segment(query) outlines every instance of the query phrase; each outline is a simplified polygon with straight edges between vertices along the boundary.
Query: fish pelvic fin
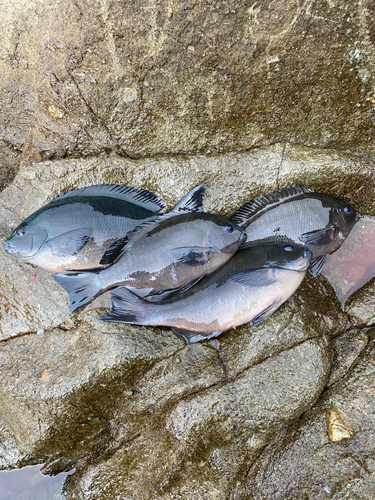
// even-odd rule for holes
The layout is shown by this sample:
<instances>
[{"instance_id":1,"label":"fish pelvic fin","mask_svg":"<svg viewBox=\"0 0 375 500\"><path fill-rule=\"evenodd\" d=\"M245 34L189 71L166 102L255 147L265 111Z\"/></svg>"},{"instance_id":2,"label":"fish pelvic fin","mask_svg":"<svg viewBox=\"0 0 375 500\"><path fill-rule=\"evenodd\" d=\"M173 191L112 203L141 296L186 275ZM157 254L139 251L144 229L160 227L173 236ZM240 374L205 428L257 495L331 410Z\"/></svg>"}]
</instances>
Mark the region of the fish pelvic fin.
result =
<instances>
[{"instance_id":1,"label":"fish pelvic fin","mask_svg":"<svg viewBox=\"0 0 375 500\"><path fill-rule=\"evenodd\" d=\"M269 306L262 311L257 315L254 317L252 321L250 321L251 326L256 326L268 318L278 309L281 304L282 303L280 299L278 299L275 301Z\"/></svg>"},{"instance_id":2,"label":"fish pelvic fin","mask_svg":"<svg viewBox=\"0 0 375 500\"><path fill-rule=\"evenodd\" d=\"M183 328L172 327L172 331L173 330L184 338L187 344L194 343L199 341L209 339L217 336L222 332L217 332L208 334L206 335L197 333L182 329Z\"/></svg>"},{"instance_id":3,"label":"fish pelvic fin","mask_svg":"<svg viewBox=\"0 0 375 500\"><path fill-rule=\"evenodd\" d=\"M314 278L319 275L328 259L328 254L326 254L315 258L311 260L310 267L309 269L312 276Z\"/></svg>"},{"instance_id":4,"label":"fish pelvic fin","mask_svg":"<svg viewBox=\"0 0 375 500\"><path fill-rule=\"evenodd\" d=\"M166 207L164 202L151 192L141 188L135 187L128 187L115 184L100 184L70 191L60 195L52 200L52 202L61 201L66 198L88 196L93 196L110 197L133 203L143 208L156 212Z\"/></svg>"},{"instance_id":5,"label":"fish pelvic fin","mask_svg":"<svg viewBox=\"0 0 375 500\"><path fill-rule=\"evenodd\" d=\"M302 195L315 192L312 189L303 187L298 185L291 185L269 193L248 201L243 205L231 216L229 220L237 225L246 227L251 221L252 217L274 205L278 205L284 201L296 198Z\"/></svg>"},{"instance_id":6,"label":"fish pelvic fin","mask_svg":"<svg viewBox=\"0 0 375 500\"><path fill-rule=\"evenodd\" d=\"M100 320L105 321L118 322L134 324L144 324L144 313L148 305L148 303L144 300L125 287L121 286L111 290L112 306L112 314L106 314L101 317Z\"/></svg>"},{"instance_id":7,"label":"fish pelvic fin","mask_svg":"<svg viewBox=\"0 0 375 500\"><path fill-rule=\"evenodd\" d=\"M183 212L203 212L203 207L202 203L203 199L203 194L205 187L203 184L196 187L187 193L168 213L174 212L175 214Z\"/></svg>"},{"instance_id":8,"label":"fish pelvic fin","mask_svg":"<svg viewBox=\"0 0 375 500\"><path fill-rule=\"evenodd\" d=\"M52 278L68 292L70 301L69 311L73 312L85 306L96 298L101 292L96 282L96 278L97 272L84 272L84 273L64 275L66 274L57 274Z\"/></svg>"}]
</instances>

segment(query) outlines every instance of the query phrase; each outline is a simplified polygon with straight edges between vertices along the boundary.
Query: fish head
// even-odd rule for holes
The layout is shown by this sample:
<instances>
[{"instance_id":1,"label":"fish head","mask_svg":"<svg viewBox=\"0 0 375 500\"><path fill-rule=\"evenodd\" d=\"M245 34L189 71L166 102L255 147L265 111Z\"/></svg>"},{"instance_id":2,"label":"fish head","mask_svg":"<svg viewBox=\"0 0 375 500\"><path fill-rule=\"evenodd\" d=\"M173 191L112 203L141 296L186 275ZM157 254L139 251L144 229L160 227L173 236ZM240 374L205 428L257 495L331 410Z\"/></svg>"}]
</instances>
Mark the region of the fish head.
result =
<instances>
[{"instance_id":1,"label":"fish head","mask_svg":"<svg viewBox=\"0 0 375 500\"><path fill-rule=\"evenodd\" d=\"M310 263L312 256L311 251L306 247L302 247L287 243L285 244L269 245L267 249L267 264L272 267L275 267L298 271L306 271Z\"/></svg>"},{"instance_id":2,"label":"fish head","mask_svg":"<svg viewBox=\"0 0 375 500\"><path fill-rule=\"evenodd\" d=\"M39 250L48 237L48 231L41 226L33 224L26 224L23 222L14 230L9 238L5 240L6 245L5 252L9 254L13 254L26 259L34 256Z\"/></svg>"},{"instance_id":3,"label":"fish head","mask_svg":"<svg viewBox=\"0 0 375 500\"><path fill-rule=\"evenodd\" d=\"M337 227L347 236L354 226L359 219L359 215L358 212L347 204L341 202L331 209L331 215L332 223Z\"/></svg>"},{"instance_id":4,"label":"fish head","mask_svg":"<svg viewBox=\"0 0 375 500\"><path fill-rule=\"evenodd\" d=\"M235 253L238 248L245 242L247 236L244 229L225 219L224 219L218 223L214 224L209 228L208 235L208 243L214 250L225 253Z\"/></svg>"}]
</instances>

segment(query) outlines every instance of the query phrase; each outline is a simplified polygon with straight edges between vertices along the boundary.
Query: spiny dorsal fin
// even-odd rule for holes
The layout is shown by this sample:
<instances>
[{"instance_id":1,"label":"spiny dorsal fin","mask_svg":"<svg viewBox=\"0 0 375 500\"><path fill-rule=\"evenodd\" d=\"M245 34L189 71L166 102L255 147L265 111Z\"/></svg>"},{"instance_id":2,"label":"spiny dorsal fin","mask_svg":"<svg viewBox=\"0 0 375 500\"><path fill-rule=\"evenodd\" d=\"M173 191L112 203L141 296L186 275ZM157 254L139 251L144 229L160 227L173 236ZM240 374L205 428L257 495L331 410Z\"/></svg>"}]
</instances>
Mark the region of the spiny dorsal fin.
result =
<instances>
[{"instance_id":1,"label":"spiny dorsal fin","mask_svg":"<svg viewBox=\"0 0 375 500\"><path fill-rule=\"evenodd\" d=\"M202 184L193 189L186 194L170 211L171 212L179 213L184 212L203 212L202 200L203 198L203 192L206 187Z\"/></svg>"},{"instance_id":2,"label":"spiny dorsal fin","mask_svg":"<svg viewBox=\"0 0 375 500\"><path fill-rule=\"evenodd\" d=\"M282 202L299 196L303 194L309 194L314 192L314 190L296 185L291 185L269 193L252 200L250 200L243 205L231 216L230 221L238 225L242 225L249 222L252 217L265 209L267 209Z\"/></svg>"},{"instance_id":3,"label":"spiny dorsal fin","mask_svg":"<svg viewBox=\"0 0 375 500\"><path fill-rule=\"evenodd\" d=\"M97 196L117 198L137 205L151 211L158 211L166 207L165 203L154 194L144 189L133 187L128 187L115 184L103 184L99 185L95 185L70 191L60 195L52 200L53 202L67 198L78 196Z\"/></svg>"}]
</instances>

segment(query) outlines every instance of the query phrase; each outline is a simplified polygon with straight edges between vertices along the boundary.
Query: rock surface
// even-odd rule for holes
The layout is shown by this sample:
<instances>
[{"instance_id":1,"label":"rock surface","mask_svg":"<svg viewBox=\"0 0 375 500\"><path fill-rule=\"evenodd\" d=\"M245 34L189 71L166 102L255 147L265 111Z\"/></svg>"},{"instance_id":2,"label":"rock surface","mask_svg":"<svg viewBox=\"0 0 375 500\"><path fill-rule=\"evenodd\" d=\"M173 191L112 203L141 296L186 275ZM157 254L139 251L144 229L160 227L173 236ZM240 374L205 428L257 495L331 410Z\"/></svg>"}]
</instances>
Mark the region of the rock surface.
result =
<instances>
[{"instance_id":1,"label":"rock surface","mask_svg":"<svg viewBox=\"0 0 375 500\"><path fill-rule=\"evenodd\" d=\"M244 2L238 0L197 2L50 0L3 2L1 14L0 87L0 189L7 186L0 194L0 241L5 239L18 222L63 191L105 182L145 187L164 199L170 209L193 185L206 183L205 210L229 217L244 201L295 182L341 198L362 213L375 216L375 60L374 3L370 0L327 0ZM299 291L268 320L254 329L246 325L221 335L218 340L189 346L173 331L103 323L98 318L110 305L107 293L81 312L69 315L67 294L53 281L52 275L5 254L0 243L0 469L46 462L45 472L53 474L74 466L77 472L67 482L65 498L84 500L144 499L239 500L361 499L374 497L374 332L357 330L374 325L374 280L355 293L342 310L327 279L307 277ZM332 443L327 435L327 412L336 412L355 435L348 440Z\"/></svg>"},{"instance_id":2,"label":"rock surface","mask_svg":"<svg viewBox=\"0 0 375 500\"><path fill-rule=\"evenodd\" d=\"M262 450L279 437L315 404L327 383L333 390L364 357L367 334L350 329L354 319L342 310L331 286L323 276L314 279L307 277L298 291L267 321L255 328L245 325L222 335L217 340L188 345L173 331L99 322L99 318L110 305L108 294L103 295L78 314L69 315L67 295L54 282L50 273L33 267L2 252L0 256L3 274L0 278L2 305L0 321L0 455L2 468L31 463L47 462L46 473L57 473L74 465L77 472L68 480L66 494L69 499L94 499L113 500L118 494L137 499L222 499L233 493L245 500L247 471L262 464ZM218 156L199 156L175 160L164 158L132 161L113 155L77 160L50 161L21 169L12 184L0 194L0 233L3 240L22 219L61 192L95 183L112 182L145 187L163 198L171 208L194 184L204 182L207 186L204 204L206 210L228 216L245 200L294 181L333 193L340 186L342 199L354 199L350 175L354 171L363 176L374 170L372 159L356 155L276 144L247 153ZM354 206L371 212L375 205L372 197L358 197ZM349 416L355 430L365 423ZM324 177L328 168L331 177Z\"/></svg>"},{"instance_id":3,"label":"rock surface","mask_svg":"<svg viewBox=\"0 0 375 500\"><path fill-rule=\"evenodd\" d=\"M369 499L375 496L375 442L373 429L375 422L374 403L375 379L374 375L375 347L373 334L372 339L361 358L348 376L344 380L339 381L323 394L320 401L312 411L308 412L293 426L287 430L265 449L240 486L235 489L229 498L234 499L245 498L251 500L269 499L278 500L298 500L305 498L342 500L343 499ZM350 440L334 443L329 440L327 430L326 413L332 408L337 408L354 429L354 435Z\"/></svg>"},{"instance_id":4,"label":"rock surface","mask_svg":"<svg viewBox=\"0 0 375 500\"><path fill-rule=\"evenodd\" d=\"M190 2L143 0L134 5L125 0L92 2L71 0L22 0L16 3L5 1L1 15L2 35L0 69L4 77L0 85L0 163L3 172L0 182L12 177L18 166L51 159L91 156L110 151L135 158L164 154L189 154L236 151L273 144L278 141L316 147L357 150L374 152L374 97L375 57L373 24L374 8L372 0L356 0L349 3L343 0L292 2L273 0L265 4L235 0L224 1Z\"/></svg>"}]
</instances>

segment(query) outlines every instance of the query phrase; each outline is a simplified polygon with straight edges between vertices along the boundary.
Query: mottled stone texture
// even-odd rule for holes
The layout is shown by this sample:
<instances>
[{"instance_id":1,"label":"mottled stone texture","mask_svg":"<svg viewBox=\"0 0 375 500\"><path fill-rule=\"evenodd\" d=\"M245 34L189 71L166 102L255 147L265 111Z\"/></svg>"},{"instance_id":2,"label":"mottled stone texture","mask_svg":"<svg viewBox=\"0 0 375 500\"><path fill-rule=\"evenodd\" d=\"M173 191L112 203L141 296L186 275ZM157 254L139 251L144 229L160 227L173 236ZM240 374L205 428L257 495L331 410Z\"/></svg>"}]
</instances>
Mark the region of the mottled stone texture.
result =
<instances>
[{"instance_id":1,"label":"mottled stone texture","mask_svg":"<svg viewBox=\"0 0 375 500\"><path fill-rule=\"evenodd\" d=\"M6 187L0 194L0 238L1 242L21 220L63 191L106 182L140 186L155 192L171 207L191 188L200 183L206 184L205 209L228 217L246 200L295 182L347 201L363 214L375 215L375 57L374 4L373 0L240 1L76 0L5 0L0 12L0 189ZM343 312L326 278L306 279L300 289L271 318L255 328L246 325L221 335L217 341L186 346L182 338L170 330L103 323L98 319L110 305L107 293L78 314L69 315L67 294L52 280L52 275L5 254L0 247L0 468L45 462L48 474L75 466L76 472L67 483L65 496L70 500L173 500L242 500L369 499L375 497L373 333L355 329L374 325L373 281L349 299ZM326 412L333 408L344 415L355 432L350 440L332 444L327 435Z\"/></svg>"},{"instance_id":2,"label":"mottled stone texture","mask_svg":"<svg viewBox=\"0 0 375 500\"><path fill-rule=\"evenodd\" d=\"M186 345L182 338L170 330L100 322L99 318L110 305L108 294L104 294L82 311L69 315L67 294L53 281L51 274L0 251L1 273L0 352L0 467L5 468L24 464L47 462L46 472L55 473L75 465L76 473L67 481L66 498L73 500L114 500L120 496L131 499L171 500L177 498L197 500L248 499L252 491L251 472L264 464L262 451L276 441L281 450L285 432L307 416L327 384L338 393L333 403L347 415L356 433L368 424L364 415L359 419L346 408L349 393L339 389L359 363L370 363L366 346L369 334L351 329L355 317L341 310L340 304L325 277L307 277L298 291L269 319L255 328L245 325L220 336L218 340ZM203 182L207 185L204 206L210 212L230 215L244 200L295 181L331 193L340 188L343 199L355 199L355 204L372 213L375 202L370 196L362 200L353 188L352 171L369 179L362 191L371 193L374 169L372 158L353 154L276 144L246 153L215 156L129 160L114 154L94 158L50 161L22 168L12 184L0 193L0 233L2 241L22 219L61 192L95 183L110 182L141 186L152 190L166 201L169 209L194 185ZM352 462L343 462L336 481L343 481L352 470ZM301 458L309 463L310 449L305 449ZM375 412L373 404L369 398L367 412ZM305 489L312 488L307 476ZM373 460L371 449L365 460ZM326 425L323 411L320 426Z\"/></svg>"},{"instance_id":3,"label":"mottled stone texture","mask_svg":"<svg viewBox=\"0 0 375 500\"><path fill-rule=\"evenodd\" d=\"M28 1L8 2L2 4L0 70L3 76L0 86L0 162L4 171L0 182L5 182L18 166L49 159L86 156L111 151L130 157L170 154L239 151L280 141L313 146L366 151L374 151L375 95L374 3L370 0L323 0L254 2L234 0L187 1L125 0L91 2L86 0Z\"/></svg>"}]
</instances>

